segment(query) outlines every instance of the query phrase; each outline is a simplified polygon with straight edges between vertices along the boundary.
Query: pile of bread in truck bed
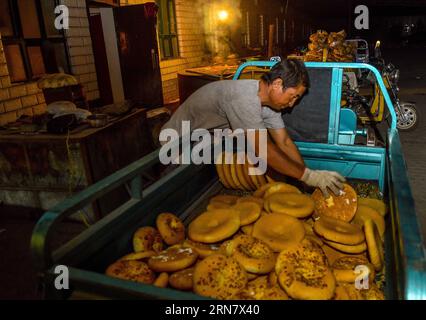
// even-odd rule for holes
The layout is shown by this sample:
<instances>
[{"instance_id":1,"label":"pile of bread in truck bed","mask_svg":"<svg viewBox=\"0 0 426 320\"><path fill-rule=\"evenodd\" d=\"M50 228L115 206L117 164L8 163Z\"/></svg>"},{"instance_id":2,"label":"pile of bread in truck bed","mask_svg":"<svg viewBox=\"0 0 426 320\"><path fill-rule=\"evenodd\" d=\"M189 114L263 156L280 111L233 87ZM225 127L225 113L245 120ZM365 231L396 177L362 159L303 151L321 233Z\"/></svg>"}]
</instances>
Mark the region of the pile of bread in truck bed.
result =
<instances>
[{"instance_id":1,"label":"pile of bread in truck bed","mask_svg":"<svg viewBox=\"0 0 426 320\"><path fill-rule=\"evenodd\" d=\"M332 193L326 198L318 188L311 194L302 192L295 186L287 183L274 181L268 177L252 192L239 195L228 189L210 198L207 208L186 226L176 214L168 212L159 213L155 226L141 226L133 235L133 251L107 267L106 274L113 277L177 290L190 291L202 296L219 299L286 300L290 299L347 300L384 299L384 242L386 206L382 200L358 194L349 183L344 183L344 188L338 196ZM217 165L218 170L224 178L222 165Z\"/></svg>"}]
</instances>

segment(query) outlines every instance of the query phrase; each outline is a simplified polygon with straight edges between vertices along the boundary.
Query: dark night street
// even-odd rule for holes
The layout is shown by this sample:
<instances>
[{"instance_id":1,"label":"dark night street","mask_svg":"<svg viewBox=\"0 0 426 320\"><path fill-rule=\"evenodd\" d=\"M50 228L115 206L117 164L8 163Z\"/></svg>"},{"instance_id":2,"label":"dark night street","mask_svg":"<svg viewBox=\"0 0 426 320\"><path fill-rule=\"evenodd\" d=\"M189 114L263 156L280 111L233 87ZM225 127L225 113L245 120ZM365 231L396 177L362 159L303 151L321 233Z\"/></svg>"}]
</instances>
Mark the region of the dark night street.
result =
<instances>
[{"instance_id":1,"label":"dark night street","mask_svg":"<svg viewBox=\"0 0 426 320\"><path fill-rule=\"evenodd\" d=\"M425 61L426 53L426 47L421 48L412 48L388 49L382 53L386 61L394 63L396 67L400 69L401 73L400 84L401 101L411 101L416 103L417 110L419 110L422 117L418 127L414 131L408 132L400 132L400 137L403 147L405 159L407 163L408 171L411 185L411 189L415 199L417 213L420 218L420 222L423 232L423 239L425 242L426 236L426 139L426 64L420 64L415 62Z\"/></svg>"}]
</instances>

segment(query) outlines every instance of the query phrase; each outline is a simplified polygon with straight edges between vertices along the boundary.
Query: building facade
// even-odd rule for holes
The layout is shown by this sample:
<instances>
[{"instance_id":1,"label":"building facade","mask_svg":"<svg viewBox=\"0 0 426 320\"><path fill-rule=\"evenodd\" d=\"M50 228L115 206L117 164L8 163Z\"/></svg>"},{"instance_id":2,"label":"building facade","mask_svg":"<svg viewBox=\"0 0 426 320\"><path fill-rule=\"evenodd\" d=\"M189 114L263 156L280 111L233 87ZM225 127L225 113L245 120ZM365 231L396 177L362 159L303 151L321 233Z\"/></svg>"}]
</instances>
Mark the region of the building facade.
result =
<instances>
[{"instance_id":1,"label":"building facade","mask_svg":"<svg viewBox=\"0 0 426 320\"><path fill-rule=\"evenodd\" d=\"M307 38L314 29L308 18L296 11L284 1L264 0L219 0L215 1L201 0L156 0L159 10L157 28L160 57L161 78L164 104L175 102L179 99L178 82L178 72L190 68L212 64L216 56L223 52L241 57L255 55L265 56L269 53L273 55L284 55L298 44L307 43ZM99 5L127 6L148 2L144 0L116 0L105 1L67 0L52 1L47 11L44 7L46 2L39 0L26 1L32 4L36 10L20 6L21 0L11 5L12 1L2 1L2 18L5 22L6 27L0 25L0 125L15 121L22 115L37 115L46 112L45 99L35 80L37 73L49 73L49 65L40 67L37 61L50 61L49 57L43 56L45 43L57 44L59 35L49 36L49 20L51 24L56 16L53 11L54 7L59 4L66 5L69 10L69 29L62 34L64 47L60 49L65 71L75 75L84 88L88 101L95 101L100 98L99 82L105 79L98 79L95 61L90 24L90 15L97 12ZM24 23L31 20L40 30L39 34L28 36L24 34L35 27ZM20 78L20 64L30 76ZM272 52L268 51L268 42L273 41ZM20 51L22 56L15 61ZM8 3L12 8L4 6Z\"/></svg>"}]
</instances>

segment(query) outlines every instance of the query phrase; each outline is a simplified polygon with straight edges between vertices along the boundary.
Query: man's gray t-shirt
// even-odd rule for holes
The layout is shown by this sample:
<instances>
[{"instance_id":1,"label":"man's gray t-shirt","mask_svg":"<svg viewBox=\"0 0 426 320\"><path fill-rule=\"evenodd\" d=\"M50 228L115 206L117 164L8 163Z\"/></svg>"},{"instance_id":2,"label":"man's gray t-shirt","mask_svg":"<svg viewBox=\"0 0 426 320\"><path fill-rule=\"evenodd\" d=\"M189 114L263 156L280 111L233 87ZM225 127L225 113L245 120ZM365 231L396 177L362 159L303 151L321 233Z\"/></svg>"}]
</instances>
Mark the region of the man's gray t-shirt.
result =
<instances>
[{"instance_id":1,"label":"man's gray t-shirt","mask_svg":"<svg viewBox=\"0 0 426 320\"><path fill-rule=\"evenodd\" d=\"M208 130L217 128L244 129L277 129L284 128L285 126L280 113L273 110L271 108L262 106L258 96L259 80L224 80L210 83L202 87L193 93L177 110L169 121L164 125L162 129L171 128L178 131L181 135L182 121L190 121L191 131L202 128Z\"/></svg>"}]
</instances>

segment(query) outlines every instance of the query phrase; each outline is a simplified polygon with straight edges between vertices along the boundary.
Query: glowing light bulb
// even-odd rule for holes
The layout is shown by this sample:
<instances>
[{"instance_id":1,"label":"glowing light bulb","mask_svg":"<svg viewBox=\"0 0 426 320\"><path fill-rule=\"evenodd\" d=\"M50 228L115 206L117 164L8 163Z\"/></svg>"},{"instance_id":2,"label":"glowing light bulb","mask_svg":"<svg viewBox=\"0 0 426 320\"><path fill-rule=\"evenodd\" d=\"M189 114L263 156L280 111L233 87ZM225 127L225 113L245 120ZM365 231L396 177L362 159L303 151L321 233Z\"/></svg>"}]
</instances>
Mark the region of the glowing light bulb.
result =
<instances>
[{"instance_id":1,"label":"glowing light bulb","mask_svg":"<svg viewBox=\"0 0 426 320\"><path fill-rule=\"evenodd\" d=\"M227 20L229 15L227 11L226 10L222 10L218 12L218 16L219 20L223 21Z\"/></svg>"}]
</instances>

